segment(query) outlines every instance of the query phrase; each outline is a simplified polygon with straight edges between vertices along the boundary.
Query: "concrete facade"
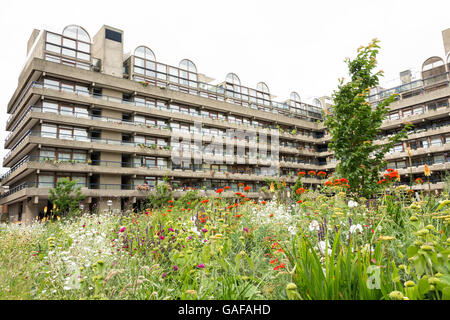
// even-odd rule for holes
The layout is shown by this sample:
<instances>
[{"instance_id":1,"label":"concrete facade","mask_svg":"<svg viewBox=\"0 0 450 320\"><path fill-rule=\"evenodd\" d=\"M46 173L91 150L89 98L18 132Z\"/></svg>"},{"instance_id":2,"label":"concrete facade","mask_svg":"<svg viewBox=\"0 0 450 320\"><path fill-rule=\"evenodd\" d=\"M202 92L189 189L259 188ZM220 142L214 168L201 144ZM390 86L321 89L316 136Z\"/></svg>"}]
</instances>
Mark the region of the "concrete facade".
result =
<instances>
[{"instance_id":1,"label":"concrete facade","mask_svg":"<svg viewBox=\"0 0 450 320\"><path fill-rule=\"evenodd\" d=\"M138 186L147 185L152 187L167 176L177 198L190 188L206 188L205 195L213 195L216 188L230 185L232 190L222 196L233 196L239 182L252 186L251 198L268 198L269 194L258 192L268 177L293 185L299 171L324 171L331 175L337 163L327 146L331 138L322 120L323 108L328 108L329 97L319 97L311 104L302 103L293 92L285 101L275 102L266 85L260 82L255 88L245 87L236 75L228 74L225 81L212 84L212 78L198 72L191 60L182 60L179 66L169 66L157 60L149 48L142 45L130 54L123 53L124 31L105 25L91 38L84 28L72 25L65 28L62 33L34 29L27 43L27 60L19 77L17 88L7 106L6 130L10 131L4 146L9 152L3 160L3 166L11 169L1 177L1 184L8 189L1 195L0 204L7 204L10 221L33 221L48 204L48 191L61 176L78 180L86 197L82 204L83 210L128 210L136 206L153 191L141 191ZM410 72L402 72L402 86L394 88L374 88L374 93L369 99L374 105L392 91L399 93L398 100L390 105L390 114L382 126L382 134L376 143L387 144L387 138L407 122L413 123L415 128L402 143L396 146L386 157L389 166L398 169L403 183L409 183L411 171L415 179L422 176L424 163L428 164L433 172L431 189L438 192L445 187L444 176L449 170L450 126L449 45L450 33L448 28L442 32L445 51L445 58L433 57L423 63L422 80L410 82ZM192 154L181 165L173 159L178 142L188 138L192 141L199 137L200 148L204 148L221 136L221 143L232 145L230 153L221 163L214 163L214 156L191 145ZM259 140L246 139L238 134L239 130L256 134ZM266 158L263 152L252 158L252 152L256 147L258 151L272 150L272 157ZM307 177L304 182L313 186L321 184L323 180ZM409 168L407 147L412 147L413 168ZM201 135L193 125L200 122L203 126ZM230 129L237 130L230 136L224 136ZM273 139L265 143L266 135ZM425 189L418 185L415 189Z\"/></svg>"}]
</instances>

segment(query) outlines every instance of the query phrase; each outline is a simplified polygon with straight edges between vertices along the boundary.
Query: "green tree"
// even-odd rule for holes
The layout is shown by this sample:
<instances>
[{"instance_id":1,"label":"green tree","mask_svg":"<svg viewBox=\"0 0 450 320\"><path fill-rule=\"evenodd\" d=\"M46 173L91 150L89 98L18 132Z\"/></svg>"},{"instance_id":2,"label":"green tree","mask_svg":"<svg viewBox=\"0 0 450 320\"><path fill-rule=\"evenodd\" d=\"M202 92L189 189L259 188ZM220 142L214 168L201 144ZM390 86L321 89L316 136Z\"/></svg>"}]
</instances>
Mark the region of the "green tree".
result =
<instances>
[{"instance_id":1,"label":"green tree","mask_svg":"<svg viewBox=\"0 0 450 320\"><path fill-rule=\"evenodd\" d=\"M385 165L384 156L392 147L396 143L407 136L406 132L412 126L406 123L400 132L388 138L388 142L383 145L373 143L381 131L380 128L389 111L388 105L396 100L396 93L372 106L368 101L370 89L378 85L383 71L373 72L377 65L376 57L379 51L378 40L374 39L368 46L359 48L356 58L352 60L347 57L345 61L349 68L350 81L345 84L343 78L339 80L338 90L333 93L334 104L330 111L326 110L327 116L324 124L329 130L332 137L329 147L334 153L336 158L339 162L336 169L339 174L349 180L350 191L368 198L372 197L376 191L378 178Z\"/></svg>"},{"instance_id":2,"label":"green tree","mask_svg":"<svg viewBox=\"0 0 450 320\"><path fill-rule=\"evenodd\" d=\"M56 187L49 190L49 201L56 205L61 215L65 216L69 213L75 212L79 207L79 202L85 198L81 191L81 187L76 185L78 181L74 180L72 181L68 178L63 178L56 183Z\"/></svg>"}]
</instances>

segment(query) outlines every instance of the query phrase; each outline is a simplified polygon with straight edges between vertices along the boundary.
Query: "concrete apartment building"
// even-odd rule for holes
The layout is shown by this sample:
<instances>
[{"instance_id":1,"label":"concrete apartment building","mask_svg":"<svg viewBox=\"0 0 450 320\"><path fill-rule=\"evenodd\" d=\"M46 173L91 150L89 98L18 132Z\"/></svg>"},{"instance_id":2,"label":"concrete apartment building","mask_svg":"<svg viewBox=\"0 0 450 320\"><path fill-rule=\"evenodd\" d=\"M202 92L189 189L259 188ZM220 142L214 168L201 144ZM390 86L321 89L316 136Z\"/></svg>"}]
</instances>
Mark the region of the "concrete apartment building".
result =
<instances>
[{"instance_id":1,"label":"concrete apartment building","mask_svg":"<svg viewBox=\"0 0 450 320\"><path fill-rule=\"evenodd\" d=\"M252 187L249 198L269 197L258 189L266 185L265 179L269 177L293 185L299 171L324 171L331 174L337 164L327 146L330 137L322 122L323 109L331 102L329 97L316 98L312 104L302 102L298 93L292 92L285 101L277 102L265 83L261 82L254 88L243 86L236 74L231 73L219 82L199 72L192 61L184 59L176 66L167 65L159 61L151 49L141 45L129 54L123 51L124 32L113 27L103 26L92 39L82 27L71 25L63 29L61 34L44 30L33 30L27 45L28 57L20 75L17 88L7 106L8 118L5 130L10 131L3 148L10 150L3 160L3 166L11 169L1 177L1 186L5 189L0 199L0 204L6 205L10 221L30 221L43 212L45 206L49 206L48 191L60 179L66 177L77 181L86 197L81 206L84 210L121 210L141 205L155 185L167 177L177 197L190 188L205 189L205 194L214 195L217 188L228 186L232 188L222 196L232 196L241 182ZM379 143L400 128L403 122L408 121L415 125L407 140L393 148L386 158L390 167L398 169L403 183L409 183L410 168L406 151L408 145L412 150L412 170L414 179L423 176L423 167L426 162L433 172L431 179L433 190L442 190L444 176L450 167L449 153L450 143L449 73L450 67L450 29L443 31L445 58L433 57L423 62L421 79L412 80L410 72L401 72L402 85L392 88L373 88L369 101L374 104L394 92L399 93L399 100L391 105L391 113L383 125ZM321 179L305 177L305 183L313 186L323 183ZM221 141L227 145L223 150L210 147L214 141ZM179 150L190 152L180 160L175 161L174 156ZM186 143L187 138L195 143Z\"/></svg>"}]
</instances>

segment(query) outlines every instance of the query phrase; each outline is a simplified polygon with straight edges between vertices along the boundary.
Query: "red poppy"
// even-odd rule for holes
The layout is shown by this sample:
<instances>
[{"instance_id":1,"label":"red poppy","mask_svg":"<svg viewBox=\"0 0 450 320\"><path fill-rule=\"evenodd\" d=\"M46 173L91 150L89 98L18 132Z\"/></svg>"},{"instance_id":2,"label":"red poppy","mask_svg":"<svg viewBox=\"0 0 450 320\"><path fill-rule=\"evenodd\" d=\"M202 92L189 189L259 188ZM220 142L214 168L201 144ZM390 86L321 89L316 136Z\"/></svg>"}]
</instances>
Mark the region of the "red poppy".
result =
<instances>
[{"instance_id":1,"label":"red poppy","mask_svg":"<svg viewBox=\"0 0 450 320\"><path fill-rule=\"evenodd\" d=\"M327 181L326 180L325 185L328 186L332 185L332 181Z\"/></svg>"},{"instance_id":2,"label":"red poppy","mask_svg":"<svg viewBox=\"0 0 450 320\"><path fill-rule=\"evenodd\" d=\"M208 203L209 201L209 199L204 199L206 200L202 200L201 203Z\"/></svg>"},{"instance_id":3,"label":"red poppy","mask_svg":"<svg viewBox=\"0 0 450 320\"><path fill-rule=\"evenodd\" d=\"M317 174L317 176L326 176L327 174L327 173L323 171L319 171Z\"/></svg>"},{"instance_id":4,"label":"red poppy","mask_svg":"<svg viewBox=\"0 0 450 320\"><path fill-rule=\"evenodd\" d=\"M217 189L216 192L216 193L220 194L220 193L224 192L224 189L220 188L221 189Z\"/></svg>"},{"instance_id":5,"label":"red poppy","mask_svg":"<svg viewBox=\"0 0 450 320\"><path fill-rule=\"evenodd\" d=\"M296 190L296 194L299 194L297 195L304 193L305 191L305 189L303 188L299 188Z\"/></svg>"},{"instance_id":6,"label":"red poppy","mask_svg":"<svg viewBox=\"0 0 450 320\"><path fill-rule=\"evenodd\" d=\"M299 172L298 171L298 176L304 176L306 173L303 171Z\"/></svg>"},{"instance_id":7,"label":"red poppy","mask_svg":"<svg viewBox=\"0 0 450 320\"><path fill-rule=\"evenodd\" d=\"M266 201L261 201L261 204L264 205L266 204Z\"/></svg>"},{"instance_id":8,"label":"red poppy","mask_svg":"<svg viewBox=\"0 0 450 320\"><path fill-rule=\"evenodd\" d=\"M229 186L225 186L224 189L227 190L231 189L231 187Z\"/></svg>"},{"instance_id":9,"label":"red poppy","mask_svg":"<svg viewBox=\"0 0 450 320\"><path fill-rule=\"evenodd\" d=\"M173 200L169 200L168 203L173 203L174 201Z\"/></svg>"},{"instance_id":10,"label":"red poppy","mask_svg":"<svg viewBox=\"0 0 450 320\"><path fill-rule=\"evenodd\" d=\"M251 188L251 186L245 186L243 190L245 192L249 191Z\"/></svg>"},{"instance_id":11,"label":"red poppy","mask_svg":"<svg viewBox=\"0 0 450 320\"><path fill-rule=\"evenodd\" d=\"M285 268L285 264L281 264L277 266L273 269L277 271L281 268Z\"/></svg>"},{"instance_id":12,"label":"red poppy","mask_svg":"<svg viewBox=\"0 0 450 320\"><path fill-rule=\"evenodd\" d=\"M236 218L240 218L242 215L243 214L239 214L235 215Z\"/></svg>"},{"instance_id":13,"label":"red poppy","mask_svg":"<svg viewBox=\"0 0 450 320\"><path fill-rule=\"evenodd\" d=\"M299 203L299 204L303 202L303 200L298 200L297 203Z\"/></svg>"},{"instance_id":14,"label":"red poppy","mask_svg":"<svg viewBox=\"0 0 450 320\"><path fill-rule=\"evenodd\" d=\"M312 170L310 171L308 171L308 175L312 175L310 176L315 175L316 175L316 172Z\"/></svg>"},{"instance_id":15,"label":"red poppy","mask_svg":"<svg viewBox=\"0 0 450 320\"><path fill-rule=\"evenodd\" d=\"M341 177L340 182L344 184L348 183L348 180L344 178L342 178Z\"/></svg>"}]
</instances>

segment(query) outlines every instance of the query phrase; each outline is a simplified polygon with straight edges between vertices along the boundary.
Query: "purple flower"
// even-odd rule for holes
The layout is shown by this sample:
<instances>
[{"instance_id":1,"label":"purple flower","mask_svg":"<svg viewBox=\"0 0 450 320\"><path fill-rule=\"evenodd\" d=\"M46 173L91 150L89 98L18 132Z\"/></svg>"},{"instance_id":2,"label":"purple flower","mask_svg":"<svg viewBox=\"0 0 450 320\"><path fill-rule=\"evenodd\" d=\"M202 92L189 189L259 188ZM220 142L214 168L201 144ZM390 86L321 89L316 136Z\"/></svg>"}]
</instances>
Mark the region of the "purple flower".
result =
<instances>
[{"instance_id":1,"label":"purple flower","mask_svg":"<svg viewBox=\"0 0 450 320\"><path fill-rule=\"evenodd\" d=\"M204 264L198 264L198 266L197 267L202 269L206 267L205 266Z\"/></svg>"},{"instance_id":2,"label":"purple flower","mask_svg":"<svg viewBox=\"0 0 450 320\"><path fill-rule=\"evenodd\" d=\"M124 232L126 229L126 227L121 227L123 228L120 228L119 232Z\"/></svg>"},{"instance_id":3,"label":"purple flower","mask_svg":"<svg viewBox=\"0 0 450 320\"><path fill-rule=\"evenodd\" d=\"M177 271L178 270L178 266L176 264L173 268L174 271Z\"/></svg>"},{"instance_id":4,"label":"purple flower","mask_svg":"<svg viewBox=\"0 0 450 320\"><path fill-rule=\"evenodd\" d=\"M248 228L245 228L244 226L243 230L247 233L249 232Z\"/></svg>"},{"instance_id":5,"label":"purple flower","mask_svg":"<svg viewBox=\"0 0 450 320\"><path fill-rule=\"evenodd\" d=\"M166 239L165 238L162 234L159 238L162 240Z\"/></svg>"},{"instance_id":6,"label":"purple flower","mask_svg":"<svg viewBox=\"0 0 450 320\"><path fill-rule=\"evenodd\" d=\"M202 232L206 233L208 231L205 227L204 229L203 227Z\"/></svg>"},{"instance_id":7,"label":"purple flower","mask_svg":"<svg viewBox=\"0 0 450 320\"><path fill-rule=\"evenodd\" d=\"M162 274L162 278L164 278L168 275L165 273L164 273Z\"/></svg>"},{"instance_id":8,"label":"purple flower","mask_svg":"<svg viewBox=\"0 0 450 320\"><path fill-rule=\"evenodd\" d=\"M170 227L168 230L169 231L174 232L174 229Z\"/></svg>"}]
</instances>

